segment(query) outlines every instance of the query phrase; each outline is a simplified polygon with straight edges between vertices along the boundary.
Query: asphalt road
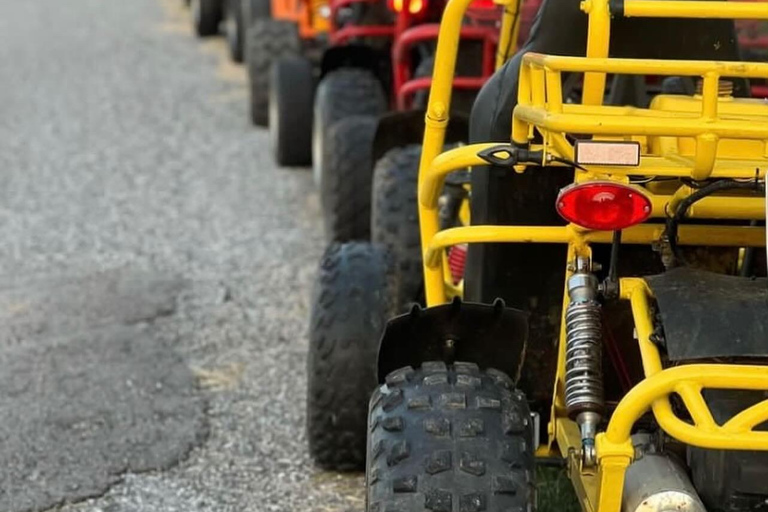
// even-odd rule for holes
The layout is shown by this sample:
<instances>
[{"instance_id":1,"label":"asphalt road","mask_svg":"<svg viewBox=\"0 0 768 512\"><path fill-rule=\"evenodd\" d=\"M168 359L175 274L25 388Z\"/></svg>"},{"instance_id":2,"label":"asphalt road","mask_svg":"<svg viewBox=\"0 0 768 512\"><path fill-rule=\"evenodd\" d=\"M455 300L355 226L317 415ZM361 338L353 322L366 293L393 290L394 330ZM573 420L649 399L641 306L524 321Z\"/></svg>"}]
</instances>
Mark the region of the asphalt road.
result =
<instances>
[{"instance_id":1,"label":"asphalt road","mask_svg":"<svg viewBox=\"0 0 768 512\"><path fill-rule=\"evenodd\" d=\"M305 446L304 421L306 329L310 284L323 246L317 199L306 169L276 169L269 155L267 133L248 126L244 71L228 62L222 40L201 42L193 38L181 0L0 0L0 334L0 511L9 512L32 510L93 511L362 511L362 477L320 473L312 467Z\"/></svg>"}]
</instances>

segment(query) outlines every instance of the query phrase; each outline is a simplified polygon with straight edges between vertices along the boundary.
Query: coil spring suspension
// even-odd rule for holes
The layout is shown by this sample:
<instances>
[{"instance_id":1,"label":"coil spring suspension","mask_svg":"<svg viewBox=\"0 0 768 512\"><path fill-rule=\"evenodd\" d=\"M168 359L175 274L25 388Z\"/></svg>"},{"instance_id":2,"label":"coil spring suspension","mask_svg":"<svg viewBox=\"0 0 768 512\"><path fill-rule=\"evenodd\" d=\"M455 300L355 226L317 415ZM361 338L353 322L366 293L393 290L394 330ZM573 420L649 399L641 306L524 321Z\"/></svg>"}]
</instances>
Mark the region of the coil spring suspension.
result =
<instances>
[{"instance_id":1,"label":"coil spring suspension","mask_svg":"<svg viewBox=\"0 0 768 512\"><path fill-rule=\"evenodd\" d=\"M577 421L581 429L584 464L594 465L594 440L604 406L602 363L602 337L601 306L597 299L599 291L597 278L590 272L589 260L579 258L577 268L568 281L568 287L570 302L566 310L565 319L566 346L565 403L569 417Z\"/></svg>"},{"instance_id":2,"label":"coil spring suspension","mask_svg":"<svg viewBox=\"0 0 768 512\"><path fill-rule=\"evenodd\" d=\"M601 361L602 354L600 345L601 337L601 306L597 301L591 300L586 302L571 302L567 309L566 316L566 358L565 395L566 405L569 415L575 416L584 410L602 409L603 401L603 389Z\"/></svg>"}]
</instances>

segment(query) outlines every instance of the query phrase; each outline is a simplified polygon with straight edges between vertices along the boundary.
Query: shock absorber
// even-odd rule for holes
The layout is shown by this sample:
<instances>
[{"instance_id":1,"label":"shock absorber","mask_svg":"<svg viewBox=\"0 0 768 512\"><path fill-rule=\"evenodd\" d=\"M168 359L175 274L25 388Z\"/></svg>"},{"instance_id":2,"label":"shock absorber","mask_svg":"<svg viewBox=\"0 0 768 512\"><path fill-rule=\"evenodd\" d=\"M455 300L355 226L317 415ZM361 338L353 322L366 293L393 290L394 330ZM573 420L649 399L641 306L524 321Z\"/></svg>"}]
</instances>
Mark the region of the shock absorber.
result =
<instances>
[{"instance_id":1,"label":"shock absorber","mask_svg":"<svg viewBox=\"0 0 768 512\"><path fill-rule=\"evenodd\" d=\"M568 416L579 424L582 440L582 459L585 466L592 466L596 463L594 445L597 428L601 420L604 406L602 364L602 339L601 306L597 299L599 292L599 284L597 278L591 273L590 262L585 258L578 258L575 270L568 281L569 304L566 309L565 320L566 346L565 400Z\"/></svg>"}]
</instances>

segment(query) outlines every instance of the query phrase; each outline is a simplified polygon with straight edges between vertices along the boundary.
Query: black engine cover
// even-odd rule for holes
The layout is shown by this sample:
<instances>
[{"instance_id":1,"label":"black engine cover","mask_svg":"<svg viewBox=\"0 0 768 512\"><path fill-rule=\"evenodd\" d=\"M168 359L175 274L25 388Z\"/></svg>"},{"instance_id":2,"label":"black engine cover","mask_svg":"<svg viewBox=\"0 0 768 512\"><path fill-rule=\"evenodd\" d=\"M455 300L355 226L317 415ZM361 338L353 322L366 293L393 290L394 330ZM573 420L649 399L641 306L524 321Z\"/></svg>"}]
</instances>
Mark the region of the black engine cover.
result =
<instances>
[{"instance_id":1,"label":"black engine cover","mask_svg":"<svg viewBox=\"0 0 768 512\"><path fill-rule=\"evenodd\" d=\"M689 464L692 474L692 481L704 503L709 511L730 512L763 511L768 505L768 451L734 451L712 450L690 447L688 451ZM732 390L704 390L704 397L712 412L717 423L721 424L748 407L768 398L768 393L763 392ZM768 430L768 426L764 425L756 429L763 431Z\"/></svg>"}]
</instances>

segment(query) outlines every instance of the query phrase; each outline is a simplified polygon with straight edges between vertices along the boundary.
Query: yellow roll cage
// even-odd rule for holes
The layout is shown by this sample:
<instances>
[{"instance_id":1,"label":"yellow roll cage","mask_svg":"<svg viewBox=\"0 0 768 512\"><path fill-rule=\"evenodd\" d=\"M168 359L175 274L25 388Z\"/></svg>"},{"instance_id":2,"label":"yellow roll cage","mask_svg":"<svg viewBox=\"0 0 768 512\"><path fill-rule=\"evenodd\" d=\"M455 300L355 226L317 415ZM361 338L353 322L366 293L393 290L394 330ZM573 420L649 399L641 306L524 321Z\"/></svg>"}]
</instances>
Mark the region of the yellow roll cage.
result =
<instances>
[{"instance_id":1,"label":"yellow roll cage","mask_svg":"<svg viewBox=\"0 0 768 512\"><path fill-rule=\"evenodd\" d=\"M518 146L542 152L542 165L561 165L558 160L574 160L574 147L565 134L587 134L606 141L637 141L641 148L640 165L632 167L586 165L574 171L574 182L601 179L630 183L630 176L688 178L697 181L716 178L764 180L768 163L768 104L762 101L718 96L721 78L768 78L768 64L735 62L617 59L608 58L611 13L608 0L584 0L580 7L589 15L587 57L566 57L525 54L520 71L518 102L511 121L510 140ZM659 351L653 341L652 292L642 278L621 278L620 297L631 304L645 378L624 396L611 416L607 429L596 437L597 468L585 468L573 454L582 447L578 426L566 416L564 403L565 333L561 327L558 362L548 442L537 454L558 453L569 460L570 474L584 511L620 512L625 471L635 454L629 435L635 422L650 409L664 432L691 446L731 450L768 450L768 433L752 430L768 419L768 399L744 411L719 426L700 394L704 388L768 390L768 366L695 364L663 369ZM567 243L569 263L578 257L591 259L590 243L611 243L612 232L586 230L573 224L555 227L529 226L465 226L439 231L438 202L447 173L488 163L477 154L498 144L473 144L442 153L451 97L451 88L463 14L471 0L449 0L441 23L419 172L418 195L427 305L440 305L462 291L447 279L445 248L463 243ZM764 226L728 226L716 221L735 219L765 219L765 199L724 194L700 199L687 215L700 220L699 224L680 226L678 244L737 247L764 247L767 241ZM602 106L607 74L692 76L702 79L700 96L659 96L646 108ZM768 2L623 0L623 15L638 17L715 18L768 20ZM652 219L668 216L692 190L676 179L673 187L644 188L652 202ZM663 225L648 222L622 231L622 243L647 244L659 242L664 233ZM565 103L561 89L562 73L584 73L582 103ZM497 0L506 7L501 38L510 37L515 0ZM668 396L679 394L693 422L682 421L673 411ZM513 172L536 172L536 166L516 165Z\"/></svg>"}]
</instances>

